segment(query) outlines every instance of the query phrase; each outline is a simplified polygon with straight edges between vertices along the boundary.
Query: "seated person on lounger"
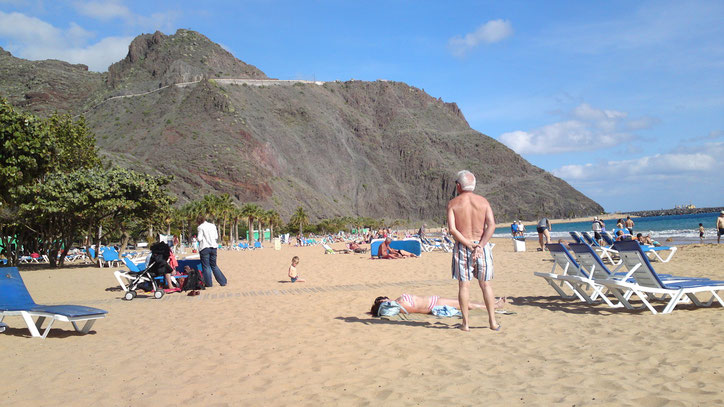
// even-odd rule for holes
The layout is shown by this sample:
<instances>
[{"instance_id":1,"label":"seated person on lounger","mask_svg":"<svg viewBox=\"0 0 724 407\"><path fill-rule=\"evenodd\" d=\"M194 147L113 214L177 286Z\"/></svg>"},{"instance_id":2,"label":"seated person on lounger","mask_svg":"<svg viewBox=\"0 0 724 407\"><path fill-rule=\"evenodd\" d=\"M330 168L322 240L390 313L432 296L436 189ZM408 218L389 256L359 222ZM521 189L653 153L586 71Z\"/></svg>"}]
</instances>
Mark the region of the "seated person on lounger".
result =
<instances>
[{"instance_id":1,"label":"seated person on lounger","mask_svg":"<svg viewBox=\"0 0 724 407\"><path fill-rule=\"evenodd\" d=\"M632 236L629 234L625 234L623 230L621 229L620 229L616 231L616 234L615 241L625 241L632 240Z\"/></svg>"},{"instance_id":2,"label":"seated person on lounger","mask_svg":"<svg viewBox=\"0 0 724 407\"><path fill-rule=\"evenodd\" d=\"M642 233L637 233L636 238L640 244L644 245L657 246L661 246L661 244L650 237L650 235L643 236Z\"/></svg>"},{"instance_id":3,"label":"seated person on lounger","mask_svg":"<svg viewBox=\"0 0 724 407\"><path fill-rule=\"evenodd\" d=\"M403 294L394 300L409 313L415 313L430 314L435 306L441 306L446 305L460 309L459 301L456 299L442 298L438 296L420 296L407 294ZM371 309L372 314L377 316L380 305L384 302L390 301L389 297L381 296L376 298ZM470 301L467 309L486 309L485 305L481 303L477 303ZM504 297L496 299L495 306L496 309L501 308L506 305L507 299Z\"/></svg>"},{"instance_id":4,"label":"seated person on lounger","mask_svg":"<svg viewBox=\"0 0 724 407\"><path fill-rule=\"evenodd\" d=\"M413 254L408 254L410 255L403 254L401 250L395 250L390 247L391 237L386 237L383 243L379 245L378 253L378 257L382 259L394 259L408 257L417 257Z\"/></svg>"}]
</instances>

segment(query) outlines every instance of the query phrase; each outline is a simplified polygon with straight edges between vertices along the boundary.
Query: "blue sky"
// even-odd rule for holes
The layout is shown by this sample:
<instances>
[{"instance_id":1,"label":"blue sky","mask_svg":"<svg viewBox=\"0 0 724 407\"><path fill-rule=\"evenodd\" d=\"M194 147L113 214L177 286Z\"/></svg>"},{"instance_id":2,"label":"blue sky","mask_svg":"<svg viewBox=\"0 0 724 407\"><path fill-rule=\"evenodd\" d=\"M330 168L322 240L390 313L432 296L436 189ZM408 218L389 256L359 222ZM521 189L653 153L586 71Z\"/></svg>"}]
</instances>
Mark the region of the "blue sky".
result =
<instances>
[{"instance_id":1,"label":"blue sky","mask_svg":"<svg viewBox=\"0 0 724 407\"><path fill-rule=\"evenodd\" d=\"M78 1L0 0L0 46L20 57L30 59L54 58L87 65L98 72L125 56L128 45L134 36L159 30L172 35L179 27L199 31L244 61L279 79L360 80L390 79L405 82L447 102L456 102L473 128L506 144L534 164L560 177L604 206L607 211L667 208L690 203L700 207L724 205L724 1L620 1L598 2L560 1L269 1L128 1L116 0Z\"/></svg>"}]
</instances>

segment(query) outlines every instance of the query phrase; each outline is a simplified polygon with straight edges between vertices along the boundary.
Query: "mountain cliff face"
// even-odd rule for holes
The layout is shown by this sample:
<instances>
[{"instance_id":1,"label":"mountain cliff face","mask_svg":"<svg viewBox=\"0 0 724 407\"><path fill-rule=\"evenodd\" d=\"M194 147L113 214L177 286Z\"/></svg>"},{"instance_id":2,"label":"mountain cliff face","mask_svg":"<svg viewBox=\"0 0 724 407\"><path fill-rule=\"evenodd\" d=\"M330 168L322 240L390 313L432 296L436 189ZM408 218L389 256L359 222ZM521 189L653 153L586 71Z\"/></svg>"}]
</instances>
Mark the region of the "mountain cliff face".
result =
<instances>
[{"instance_id":1,"label":"mountain cliff face","mask_svg":"<svg viewBox=\"0 0 724 407\"><path fill-rule=\"evenodd\" d=\"M454 191L453 177L459 169L469 169L478 177L477 191L490 199L498 220L533 219L539 216L564 217L601 213L604 209L563 181L534 166L497 141L470 128L457 105L444 102L404 83L383 81L313 82L268 80L262 71L242 62L198 33L181 30L169 37L160 33L138 36L130 46L127 58L111 66L108 73L98 74L58 61L31 62L15 58L4 52L0 57L0 94L18 106L42 114L55 110L85 115L105 156L121 165L146 172L170 174L176 177L171 188L184 201L212 192L225 192L241 202L255 202L266 208L275 208L286 218L301 204L314 219L344 215L396 219L443 221L446 203Z\"/></svg>"}]
</instances>

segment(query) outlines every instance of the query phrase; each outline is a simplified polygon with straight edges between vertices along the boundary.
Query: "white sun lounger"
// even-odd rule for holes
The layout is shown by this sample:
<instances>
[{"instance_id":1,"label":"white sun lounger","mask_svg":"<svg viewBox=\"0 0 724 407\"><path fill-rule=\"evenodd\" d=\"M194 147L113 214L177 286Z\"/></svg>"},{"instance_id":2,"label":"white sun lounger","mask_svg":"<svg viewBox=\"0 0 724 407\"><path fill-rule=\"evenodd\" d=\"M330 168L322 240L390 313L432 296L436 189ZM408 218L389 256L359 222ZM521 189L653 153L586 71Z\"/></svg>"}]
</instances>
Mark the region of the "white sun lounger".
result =
<instances>
[{"instance_id":1,"label":"white sun lounger","mask_svg":"<svg viewBox=\"0 0 724 407\"><path fill-rule=\"evenodd\" d=\"M671 260L674 254L677 250L677 247L673 246L661 246L645 245L641 245L642 251L644 251L652 261L656 259L660 261L665 263ZM611 236L609 232L603 232L602 236L606 242L612 246L615 244L615 239ZM669 251L668 255L665 259L657 252L662 251Z\"/></svg>"},{"instance_id":2,"label":"white sun lounger","mask_svg":"<svg viewBox=\"0 0 724 407\"><path fill-rule=\"evenodd\" d=\"M551 244L546 244L546 247L553 258L554 262L551 271L547 273L543 272L534 272L534 275L543 278L563 299L577 299L588 302L586 299L590 295L586 294L581 294L575 285L567 277L580 275L580 267L568 250L562 244L555 243ZM556 274L556 268L560 268L561 272ZM567 293L564 287L571 291L571 294Z\"/></svg>"},{"instance_id":3,"label":"white sun lounger","mask_svg":"<svg viewBox=\"0 0 724 407\"><path fill-rule=\"evenodd\" d=\"M622 279L596 279L595 283L606 286L627 309L638 309L629 302L630 296L635 295L643 302L643 306L637 308L647 308L654 314L658 313L649 300L654 296L669 297L668 302L661 313L666 314L672 312L677 305L690 302L701 307L712 306L715 300L724 307L724 303L718 292L724 289L724 281L718 281L691 279L683 281L674 279L669 281L657 274L638 242L634 241L617 242L614 246L621 256L622 264L614 272L622 268L628 271ZM705 301L700 300L695 294L705 293L710 295L709 299ZM624 295L630 291L628 298ZM629 278L636 280L632 283Z\"/></svg>"}]
</instances>

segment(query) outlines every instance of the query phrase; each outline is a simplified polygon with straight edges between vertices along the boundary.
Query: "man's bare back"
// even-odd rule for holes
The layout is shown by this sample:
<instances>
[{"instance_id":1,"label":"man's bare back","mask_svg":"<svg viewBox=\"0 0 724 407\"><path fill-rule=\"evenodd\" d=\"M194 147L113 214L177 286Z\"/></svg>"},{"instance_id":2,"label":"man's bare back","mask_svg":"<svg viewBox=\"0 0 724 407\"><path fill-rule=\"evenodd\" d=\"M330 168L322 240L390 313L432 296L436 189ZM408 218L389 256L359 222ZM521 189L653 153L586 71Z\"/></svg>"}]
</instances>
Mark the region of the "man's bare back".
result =
<instances>
[{"instance_id":1,"label":"man's bare back","mask_svg":"<svg viewBox=\"0 0 724 407\"><path fill-rule=\"evenodd\" d=\"M489 240L494 230L495 223L492 210L487 200L483 197L470 192L471 193L463 193L459 196L449 201L447 208L448 216L448 227L455 240L470 248L474 246L473 241L479 241L480 246L484 246ZM486 224L488 225L489 233L484 233Z\"/></svg>"}]
</instances>

